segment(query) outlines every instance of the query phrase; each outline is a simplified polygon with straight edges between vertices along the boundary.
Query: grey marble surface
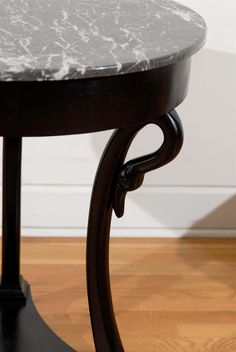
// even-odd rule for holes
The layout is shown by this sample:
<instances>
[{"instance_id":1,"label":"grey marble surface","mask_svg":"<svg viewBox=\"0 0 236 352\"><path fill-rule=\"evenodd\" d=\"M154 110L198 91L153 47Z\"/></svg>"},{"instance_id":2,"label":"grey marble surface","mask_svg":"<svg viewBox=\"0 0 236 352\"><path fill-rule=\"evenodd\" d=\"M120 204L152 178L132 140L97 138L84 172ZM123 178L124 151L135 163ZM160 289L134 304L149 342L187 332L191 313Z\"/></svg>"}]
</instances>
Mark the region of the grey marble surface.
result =
<instances>
[{"instance_id":1,"label":"grey marble surface","mask_svg":"<svg viewBox=\"0 0 236 352\"><path fill-rule=\"evenodd\" d=\"M200 49L205 40L206 27L204 21L197 13L177 3L167 0L0 0L0 81L61 80L113 75L142 71L160 67L191 56Z\"/></svg>"}]
</instances>

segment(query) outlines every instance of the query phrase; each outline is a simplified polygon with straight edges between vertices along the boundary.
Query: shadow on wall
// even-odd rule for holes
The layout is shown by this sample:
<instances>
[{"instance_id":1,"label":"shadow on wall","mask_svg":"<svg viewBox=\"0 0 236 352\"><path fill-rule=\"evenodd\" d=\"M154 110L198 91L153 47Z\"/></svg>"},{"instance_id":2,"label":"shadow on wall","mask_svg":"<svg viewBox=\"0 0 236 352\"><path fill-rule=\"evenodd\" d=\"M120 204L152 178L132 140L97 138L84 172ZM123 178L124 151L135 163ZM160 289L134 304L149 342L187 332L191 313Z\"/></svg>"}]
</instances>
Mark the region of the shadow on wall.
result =
<instances>
[{"instance_id":1,"label":"shadow on wall","mask_svg":"<svg viewBox=\"0 0 236 352\"><path fill-rule=\"evenodd\" d=\"M161 186L216 186L231 186L236 184L236 165L233 157L236 153L235 137L236 129L236 105L235 101L236 81L236 55L213 50L205 49L194 57L191 84L188 103L178 109L182 118L185 131L185 143L182 152L175 162L146 176L144 185ZM192 229L214 229L223 230L236 229L236 201L235 197L227 200L223 199L208 207L203 202L207 201L205 197L201 199L204 212L196 213L196 207L201 207L201 203L189 205L189 197L183 196L181 204L186 203L178 209L168 205L172 198L165 194L161 197L162 203L158 202L155 207L155 195L151 195L142 190L142 194L137 192L132 197L132 201L140 208L167 228L173 228L173 222L168 219L175 215L175 226L180 228L187 227L180 224L186 224L185 217L193 219ZM128 159L150 152L154 147L149 145L155 141L160 143L161 139L156 129L149 127L147 129L148 134L140 136L138 143L129 155ZM111 131L90 135L91 145L99 158L104 147L104 136L108 141ZM194 218L191 214L198 214ZM202 219L196 222L197 217ZM188 227L192 226L190 220Z\"/></svg>"},{"instance_id":2,"label":"shadow on wall","mask_svg":"<svg viewBox=\"0 0 236 352\"><path fill-rule=\"evenodd\" d=\"M192 225L192 229L207 229L212 230L212 235L210 232L209 236L212 237L216 237L215 233L214 235L214 230L218 230L222 231L222 235L224 236L224 231L227 230L234 230L236 227L236 195L235 195L219 206L204 217L197 221ZM184 237L191 237L191 227L184 235ZM232 223L235 226L231 227Z\"/></svg>"},{"instance_id":3,"label":"shadow on wall","mask_svg":"<svg viewBox=\"0 0 236 352\"><path fill-rule=\"evenodd\" d=\"M226 310L228 314L232 309L236 286L235 275L235 265L236 251L235 246L236 242L235 235L235 225L232 234L233 238L225 237L224 232L225 228L217 228L218 232L218 236L224 238L215 238L214 227L217 227L216 224L227 223L227 218L231 224L236 215L236 196L234 196L200 220L193 224L192 228L197 229L206 228L210 223L211 227L208 238L201 239L196 237L192 238L191 227L178 241L178 255L187 265L191 267L195 275L196 281L195 285L197 289L196 298L209 299L209 306L214 305L217 300L222 303L222 310ZM206 292L204 287L205 283L208 288L210 283L211 289ZM204 296L201 296L201 289L202 291ZM192 246L189 252L189 246Z\"/></svg>"},{"instance_id":4,"label":"shadow on wall","mask_svg":"<svg viewBox=\"0 0 236 352\"><path fill-rule=\"evenodd\" d=\"M132 202L140 208L142 212L138 211L138 214L146 214L145 218L156 221L159 225L159 233L161 233L161 229L166 229L185 237L200 236L215 237L236 236L236 196L230 197L224 202L213 199L208 200L209 194L199 196L190 194L179 194L177 195L165 193L161 194L154 194L143 191L143 192L130 193L127 198L132 199ZM126 210L126 216L132 218L132 210L130 205L127 201ZM137 225L141 224L142 220L136 218ZM150 224L147 224L146 229L151 228ZM145 233L145 226L139 226L144 228L144 235ZM120 219L118 221L122 222L124 220ZM114 223L118 220L114 219ZM217 202L219 204L216 208ZM187 227L188 230L184 231Z\"/></svg>"}]
</instances>

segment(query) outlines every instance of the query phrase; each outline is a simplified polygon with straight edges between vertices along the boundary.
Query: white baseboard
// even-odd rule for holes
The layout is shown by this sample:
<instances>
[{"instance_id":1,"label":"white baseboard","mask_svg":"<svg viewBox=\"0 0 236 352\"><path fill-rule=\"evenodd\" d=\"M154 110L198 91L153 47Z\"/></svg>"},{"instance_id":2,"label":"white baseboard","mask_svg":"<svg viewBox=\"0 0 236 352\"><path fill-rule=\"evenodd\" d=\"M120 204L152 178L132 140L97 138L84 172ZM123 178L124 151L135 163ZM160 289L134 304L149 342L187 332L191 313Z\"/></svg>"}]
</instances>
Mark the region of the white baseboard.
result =
<instances>
[{"instance_id":1,"label":"white baseboard","mask_svg":"<svg viewBox=\"0 0 236 352\"><path fill-rule=\"evenodd\" d=\"M236 187L173 187L143 186L142 188L129 194L127 198L125 216L121 219L113 218L112 229L112 235L123 237L180 237L184 236L217 237L236 237ZM22 234L29 236L85 236L87 224L91 187L87 186L49 186L24 185L22 189Z\"/></svg>"},{"instance_id":2,"label":"white baseboard","mask_svg":"<svg viewBox=\"0 0 236 352\"><path fill-rule=\"evenodd\" d=\"M160 238L181 238L185 237L198 238L236 238L236 229L231 230L219 229L211 229L213 230L205 229L152 229L133 229L129 228L125 229L116 229L112 228L111 233L111 237L122 238ZM25 237L86 237L86 228L75 228L77 229L67 228L62 229L60 228L22 228L22 236Z\"/></svg>"}]
</instances>

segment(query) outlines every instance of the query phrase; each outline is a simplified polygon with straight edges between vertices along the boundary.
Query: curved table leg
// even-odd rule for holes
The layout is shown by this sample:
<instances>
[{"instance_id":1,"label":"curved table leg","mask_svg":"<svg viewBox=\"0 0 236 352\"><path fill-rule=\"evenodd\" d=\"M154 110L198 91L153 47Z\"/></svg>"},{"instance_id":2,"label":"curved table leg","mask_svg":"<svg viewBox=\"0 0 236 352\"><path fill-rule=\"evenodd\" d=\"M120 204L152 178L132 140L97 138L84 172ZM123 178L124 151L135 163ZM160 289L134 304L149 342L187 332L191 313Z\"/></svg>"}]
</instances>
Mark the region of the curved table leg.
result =
<instances>
[{"instance_id":1,"label":"curved table leg","mask_svg":"<svg viewBox=\"0 0 236 352\"><path fill-rule=\"evenodd\" d=\"M132 142L136 135L146 124L116 130L107 145L102 157L97 171L92 194L88 227L87 248L87 278L89 305L96 352L123 352L124 350L120 337L115 318L112 301L109 272L109 247L110 227L113 208L118 217L122 216L124 212L125 197L128 191L134 190L141 186L145 173L160 167L168 163L176 157L182 147L183 141L183 135L182 126L177 114L175 112L171 112L151 122L160 127L164 135L164 141L162 145L156 152L130 161L124 164L125 158Z\"/></svg>"}]
</instances>

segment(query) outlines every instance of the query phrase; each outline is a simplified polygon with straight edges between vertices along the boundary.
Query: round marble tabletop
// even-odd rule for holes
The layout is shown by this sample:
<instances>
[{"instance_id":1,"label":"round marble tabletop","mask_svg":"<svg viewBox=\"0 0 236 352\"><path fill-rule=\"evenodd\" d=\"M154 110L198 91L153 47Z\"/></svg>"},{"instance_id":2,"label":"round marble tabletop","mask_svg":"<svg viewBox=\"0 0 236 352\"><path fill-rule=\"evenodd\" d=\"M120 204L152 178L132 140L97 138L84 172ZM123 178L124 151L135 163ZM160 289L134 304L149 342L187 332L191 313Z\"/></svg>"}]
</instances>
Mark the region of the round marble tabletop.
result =
<instances>
[{"instance_id":1,"label":"round marble tabletop","mask_svg":"<svg viewBox=\"0 0 236 352\"><path fill-rule=\"evenodd\" d=\"M91 77L117 75L148 70L171 64L189 57L199 50L205 41L206 27L204 20L194 11L175 2L167 0L1 0L0 5L0 81L33 81L77 79Z\"/></svg>"}]
</instances>

